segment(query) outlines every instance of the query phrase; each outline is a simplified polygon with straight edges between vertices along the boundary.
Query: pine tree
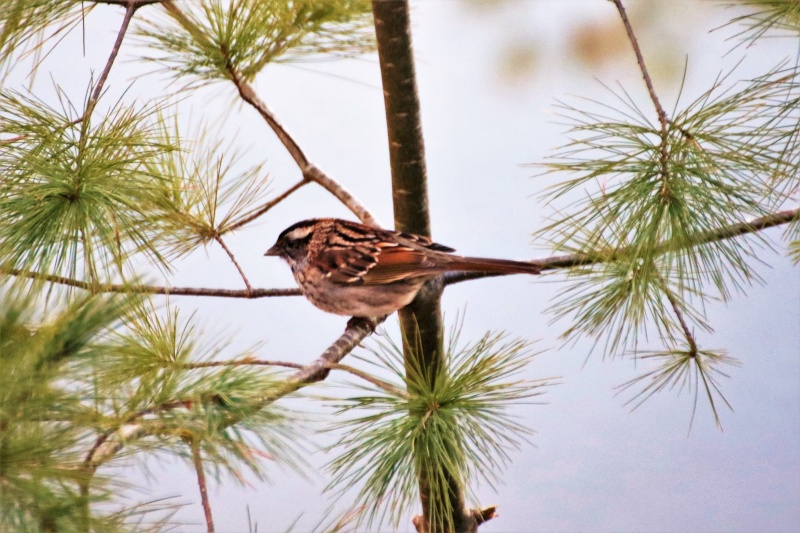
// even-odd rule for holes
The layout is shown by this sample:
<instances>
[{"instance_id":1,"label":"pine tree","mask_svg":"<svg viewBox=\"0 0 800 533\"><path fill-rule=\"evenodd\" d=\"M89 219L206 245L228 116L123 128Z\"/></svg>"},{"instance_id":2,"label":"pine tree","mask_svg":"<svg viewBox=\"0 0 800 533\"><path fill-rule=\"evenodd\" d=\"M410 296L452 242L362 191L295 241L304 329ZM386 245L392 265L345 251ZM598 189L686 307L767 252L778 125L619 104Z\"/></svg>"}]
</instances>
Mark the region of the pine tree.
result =
<instances>
[{"instance_id":1,"label":"pine tree","mask_svg":"<svg viewBox=\"0 0 800 533\"><path fill-rule=\"evenodd\" d=\"M264 479L275 462L300 475L308 471L309 429L324 427L338 436L329 450L329 491L343 495L352 511L320 523L320 529L400 527L411 512L417 531L473 531L495 516L495 507L473 506L473 486L480 481L496 482L531 430L510 412L514 404L536 401L554 379L524 379L521 375L536 353L529 342L491 331L473 342L461 339L458 319L447 327L439 301L447 286L488 276L450 273L430 282L411 305L399 311L400 338L385 333L359 354L350 355L386 318L353 319L323 353L304 365L262 356L270 351L262 344L237 351L230 336L200 332L198 318L180 309L188 298L213 297L244 304L244 300L299 296L299 289L255 287L231 241L303 189L317 188L367 225L380 225L370 209L313 161L272 110L255 79L270 65L377 55L383 83L396 229L431 236L432 229L420 111L407 1L372 0L200 0L7 0L0 5L0 58L8 81L26 61L40 77L52 48L73 45L63 36L77 33L98 9L125 12L99 76L85 81L84 101L74 101L57 78L49 91L40 83L4 83L0 92L0 267L3 279L0 319L0 529L11 531L89 531L166 530L170 525L171 502L130 503L119 497L128 484L111 466L131 457L165 455L185 459L196 475L206 530L215 530L206 474ZM570 321L564 339L594 338L605 356L634 355L649 366L625 385L634 406L671 387L684 388L709 405L718 426L727 401L721 379L736 361L723 350L704 348L703 335L712 328L707 302L730 299L759 277L754 269L768 243L762 230L784 226L782 249L800 262L800 211L796 208L800 157L800 86L796 64L770 65L755 79L737 80L735 71L710 80L708 91L691 102L664 107L622 0L613 0L653 108L641 108L624 88L559 108L570 128L567 142L537 168L558 182L542 194L556 214L535 235L548 242L554 255L533 261L548 275L561 272L568 279L552 309L554 317ZM275 193L266 158L254 157L240 139L220 139L210 114L192 125L182 113L184 101L202 101L210 88L224 93L269 128L301 173L299 181ZM797 1L754 2L747 13L733 20L745 45L780 31L795 40L800 29ZM127 92L112 103L108 89L121 50L135 43L136 62L153 68L168 97L143 99ZM221 250L241 280L242 289L218 288L213 278L196 287L172 286L188 256L201 248ZM333 399L318 386L332 374L357 381ZM303 404L333 406L330 416L314 420ZM94 49L94 34L85 34L86 46Z\"/></svg>"}]
</instances>

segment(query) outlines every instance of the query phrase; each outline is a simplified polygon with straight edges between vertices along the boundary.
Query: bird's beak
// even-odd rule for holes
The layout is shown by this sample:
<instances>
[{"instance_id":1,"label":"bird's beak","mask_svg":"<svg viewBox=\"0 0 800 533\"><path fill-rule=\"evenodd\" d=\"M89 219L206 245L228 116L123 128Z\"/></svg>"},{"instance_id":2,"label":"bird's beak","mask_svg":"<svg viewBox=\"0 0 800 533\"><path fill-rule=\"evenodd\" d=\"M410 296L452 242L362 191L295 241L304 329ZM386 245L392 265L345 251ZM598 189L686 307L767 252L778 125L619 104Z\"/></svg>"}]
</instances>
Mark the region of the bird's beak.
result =
<instances>
[{"instance_id":1,"label":"bird's beak","mask_svg":"<svg viewBox=\"0 0 800 533\"><path fill-rule=\"evenodd\" d=\"M274 245L274 246L267 250L264 255L267 256L279 256L280 254L280 250L279 250L277 245Z\"/></svg>"}]
</instances>

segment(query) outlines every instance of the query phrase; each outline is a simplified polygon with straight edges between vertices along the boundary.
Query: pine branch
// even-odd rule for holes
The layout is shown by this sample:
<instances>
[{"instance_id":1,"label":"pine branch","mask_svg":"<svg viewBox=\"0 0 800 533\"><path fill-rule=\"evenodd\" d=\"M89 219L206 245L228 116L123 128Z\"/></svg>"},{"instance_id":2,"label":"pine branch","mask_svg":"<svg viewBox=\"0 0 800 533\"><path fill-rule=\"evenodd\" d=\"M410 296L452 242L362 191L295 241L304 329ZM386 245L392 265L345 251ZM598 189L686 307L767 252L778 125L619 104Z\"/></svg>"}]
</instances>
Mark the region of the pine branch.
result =
<instances>
[{"instance_id":1,"label":"pine branch","mask_svg":"<svg viewBox=\"0 0 800 533\"><path fill-rule=\"evenodd\" d=\"M311 182L303 178L281 194L266 203L262 206L256 209L251 213L244 216L238 221L227 228L227 231L230 232L240 228L258 218L264 214L276 205L287 198L296 191Z\"/></svg>"},{"instance_id":2,"label":"pine branch","mask_svg":"<svg viewBox=\"0 0 800 533\"><path fill-rule=\"evenodd\" d=\"M366 207L339 183L313 164L309 160L299 145L280 122L263 100L260 99L255 90L243 74L237 70L226 49L219 50L225 58L227 75L236 87L242 99L253 107L264 119L279 139L294 160L303 175L303 180L316 183L327 190L357 216L363 223L374 226L379 226L375 218ZM203 41L207 45L211 45L201 30L171 0L164 0L163 5L168 12L196 39Z\"/></svg>"},{"instance_id":3,"label":"pine branch","mask_svg":"<svg viewBox=\"0 0 800 533\"><path fill-rule=\"evenodd\" d=\"M662 134L662 138L666 137L668 127L669 119L658 98L644 60L640 47L621 0L612 0L618 11L625 28L626 33L635 53L639 67L648 90L651 99L657 112L661 126ZM666 144L661 148L666 149Z\"/></svg>"},{"instance_id":4,"label":"pine branch","mask_svg":"<svg viewBox=\"0 0 800 533\"><path fill-rule=\"evenodd\" d=\"M251 407L255 410L261 409L283 397L288 395L306 386L326 379L332 366L336 365L368 336L373 333L375 329L386 317L375 318L354 318L349 321L343 334L322 353L315 361L301 368L281 384L268 392ZM99 437L87 454L84 461L84 469L92 475L100 466L111 459L124 448L127 443L147 437L150 431L145 424L137 423L136 419L146 415L178 408L187 408L192 405L183 400L177 400L140 411L115 431L105 433ZM219 424L218 431L241 421L237 416L231 416ZM209 408L221 408L220 398L206 398Z\"/></svg>"},{"instance_id":5,"label":"pine branch","mask_svg":"<svg viewBox=\"0 0 800 533\"><path fill-rule=\"evenodd\" d=\"M698 240L684 247L694 246L733 238L762 231L766 229L787 224L800 219L800 208L772 213L746 222L737 223L703 233L699 236ZM635 252L635 247L625 247L609 254L575 254L559 255L531 261L532 264L541 266L542 271L551 271L611 262ZM466 273L456 272L442 275L444 286L471 280L498 276L498 274L484 273ZM663 253L677 248L672 240L657 245L656 249L657 253Z\"/></svg>"}]
</instances>

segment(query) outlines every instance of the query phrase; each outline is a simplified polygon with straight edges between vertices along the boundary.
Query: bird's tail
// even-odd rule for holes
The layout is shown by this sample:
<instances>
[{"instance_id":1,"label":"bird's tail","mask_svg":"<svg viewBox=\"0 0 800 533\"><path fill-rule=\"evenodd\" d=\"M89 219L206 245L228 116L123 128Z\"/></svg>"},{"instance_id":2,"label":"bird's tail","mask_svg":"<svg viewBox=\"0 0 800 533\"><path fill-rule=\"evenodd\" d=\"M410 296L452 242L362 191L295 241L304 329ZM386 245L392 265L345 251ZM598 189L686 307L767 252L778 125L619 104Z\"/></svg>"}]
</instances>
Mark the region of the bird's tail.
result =
<instances>
[{"instance_id":1,"label":"bird's tail","mask_svg":"<svg viewBox=\"0 0 800 533\"><path fill-rule=\"evenodd\" d=\"M448 270L475 272L483 272L501 274L541 274L541 265L525 262L501 259L452 256L452 261L448 262L447 267Z\"/></svg>"}]
</instances>

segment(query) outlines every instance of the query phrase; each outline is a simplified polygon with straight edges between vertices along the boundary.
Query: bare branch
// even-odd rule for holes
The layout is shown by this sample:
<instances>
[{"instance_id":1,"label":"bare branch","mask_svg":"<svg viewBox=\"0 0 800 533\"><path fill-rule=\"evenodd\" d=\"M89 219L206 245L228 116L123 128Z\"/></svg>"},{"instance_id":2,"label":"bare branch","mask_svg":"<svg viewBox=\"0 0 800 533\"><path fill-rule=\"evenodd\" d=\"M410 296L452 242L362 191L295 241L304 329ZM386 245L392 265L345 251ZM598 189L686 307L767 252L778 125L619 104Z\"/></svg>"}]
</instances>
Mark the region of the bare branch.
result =
<instances>
[{"instance_id":1,"label":"bare branch","mask_svg":"<svg viewBox=\"0 0 800 533\"><path fill-rule=\"evenodd\" d=\"M246 293L251 294L253 290L243 270L235 258L232 252L227 246L220 235L215 235L215 239L221 246L227 254L231 260L238 271L244 282L246 287Z\"/></svg>"},{"instance_id":2,"label":"bare branch","mask_svg":"<svg viewBox=\"0 0 800 533\"><path fill-rule=\"evenodd\" d=\"M93 110L100 96L111 69L120 49L131 20L137 9L141 7L140 2L132 1L125 2L126 8L125 14L115 42L112 48L111 53L92 93L87 103L85 112L82 118L85 119L91 116Z\"/></svg>"},{"instance_id":3,"label":"bare branch","mask_svg":"<svg viewBox=\"0 0 800 533\"><path fill-rule=\"evenodd\" d=\"M315 361L288 378L282 385L267 393L261 400L261 405L264 406L305 386L325 379L329 373L329 366L337 364L358 345L365 338L371 334L380 323L384 321L386 317L367 318L354 317L348 321L345 332L319 356Z\"/></svg>"},{"instance_id":4,"label":"bare branch","mask_svg":"<svg viewBox=\"0 0 800 533\"><path fill-rule=\"evenodd\" d=\"M233 231L251 222L264 214L276 205L298 190L302 187L311 182L304 178L285 191L285 192L256 209L251 213L227 228L226 232Z\"/></svg>"},{"instance_id":5,"label":"bare branch","mask_svg":"<svg viewBox=\"0 0 800 533\"><path fill-rule=\"evenodd\" d=\"M656 109L660 124L660 156L661 176L663 183L663 190L665 194L669 192L668 178L670 173L669 167L668 134L668 129L669 119L658 98L648 71L636 37L621 0L612 0L617 8L625 28L628 38L631 43L635 53L639 67L648 90L651 99Z\"/></svg>"},{"instance_id":6,"label":"bare branch","mask_svg":"<svg viewBox=\"0 0 800 533\"><path fill-rule=\"evenodd\" d=\"M232 80L236 86L242 99L255 108L273 130L297 164L300 169L305 180L314 182L326 189L352 212L365 224L372 226L379 227L377 221L367 208L338 182L330 177L314 164L310 162L298 144L279 121L265 103L259 98L254 89L233 67L229 66L228 70Z\"/></svg>"},{"instance_id":7,"label":"bare branch","mask_svg":"<svg viewBox=\"0 0 800 533\"><path fill-rule=\"evenodd\" d=\"M371 383L377 387L394 396L398 397L407 398L408 396L407 391L406 391L387 382L374 377L368 373L348 365L331 363L326 366L330 369L345 371Z\"/></svg>"},{"instance_id":8,"label":"bare branch","mask_svg":"<svg viewBox=\"0 0 800 533\"><path fill-rule=\"evenodd\" d=\"M190 444L194 466L196 471L198 484L207 527L207 533L214 533L215 531L211 507L207 491L207 484L202 461L201 452L199 444L196 440L192 440Z\"/></svg>"},{"instance_id":9,"label":"bare branch","mask_svg":"<svg viewBox=\"0 0 800 533\"><path fill-rule=\"evenodd\" d=\"M179 365L183 369L197 369L219 367L244 366L275 366L299 369L306 368L303 364L281 361L256 359L251 357L244 357L246 358L229 361L211 361L195 363L190 363ZM350 373L370 383L392 395L400 397L407 397L406 391L380 379L376 378L368 373L348 365L333 363L329 363L325 367L332 370L338 370Z\"/></svg>"},{"instance_id":10,"label":"bare branch","mask_svg":"<svg viewBox=\"0 0 800 533\"><path fill-rule=\"evenodd\" d=\"M305 365L290 362L256 359L250 357L246 357L242 359L227 361L210 361L194 363L186 363L179 366L183 369L195 369L219 367L240 366L277 366L290 368L301 369L305 367Z\"/></svg>"},{"instance_id":11,"label":"bare branch","mask_svg":"<svg viewBox=\"0 0 800 533\"><path fill-rule=\"evenodd\" d=\"M651 99L656 109L661 124L662 134L666 132L669 120L667 115L660 102L655 92L653 84L646 66L636 37L634 33L626 12L621 0L612 0L617 8L625 28L628 38L631 43L636 56L639 67L645 82Z\"/></svg>"},{"instance_id":12,"label":"bare branch","mask_svg":"<svg viewBox=\"0 0 800 533\"><path fill-rule=\"evenodd\" d=\"M685 319L684 314L680 307L679 303L676 297L666 284L662 277L661 282L662 288L679 322L685 338L688 343L691 357L696 358L698 355L698 347L695 338L690 329Z\"/></svg>"},{"instance_id":13,"label":"bare branch","mask_svg":"<svg viewBox=\"0 0 800 533\"><path fill-rule=\"evenodd\" d=\"M252 298L298 296L302 294L298 288L276 289L259 289L245 290L179 287L94 283L78 280L61 276L45 274L17 269L0 270L0 274L26 278L69 286L89 291L93 293L161 294L168 295L204 296L234 298Z\"/></svg>"}]
</instances>

